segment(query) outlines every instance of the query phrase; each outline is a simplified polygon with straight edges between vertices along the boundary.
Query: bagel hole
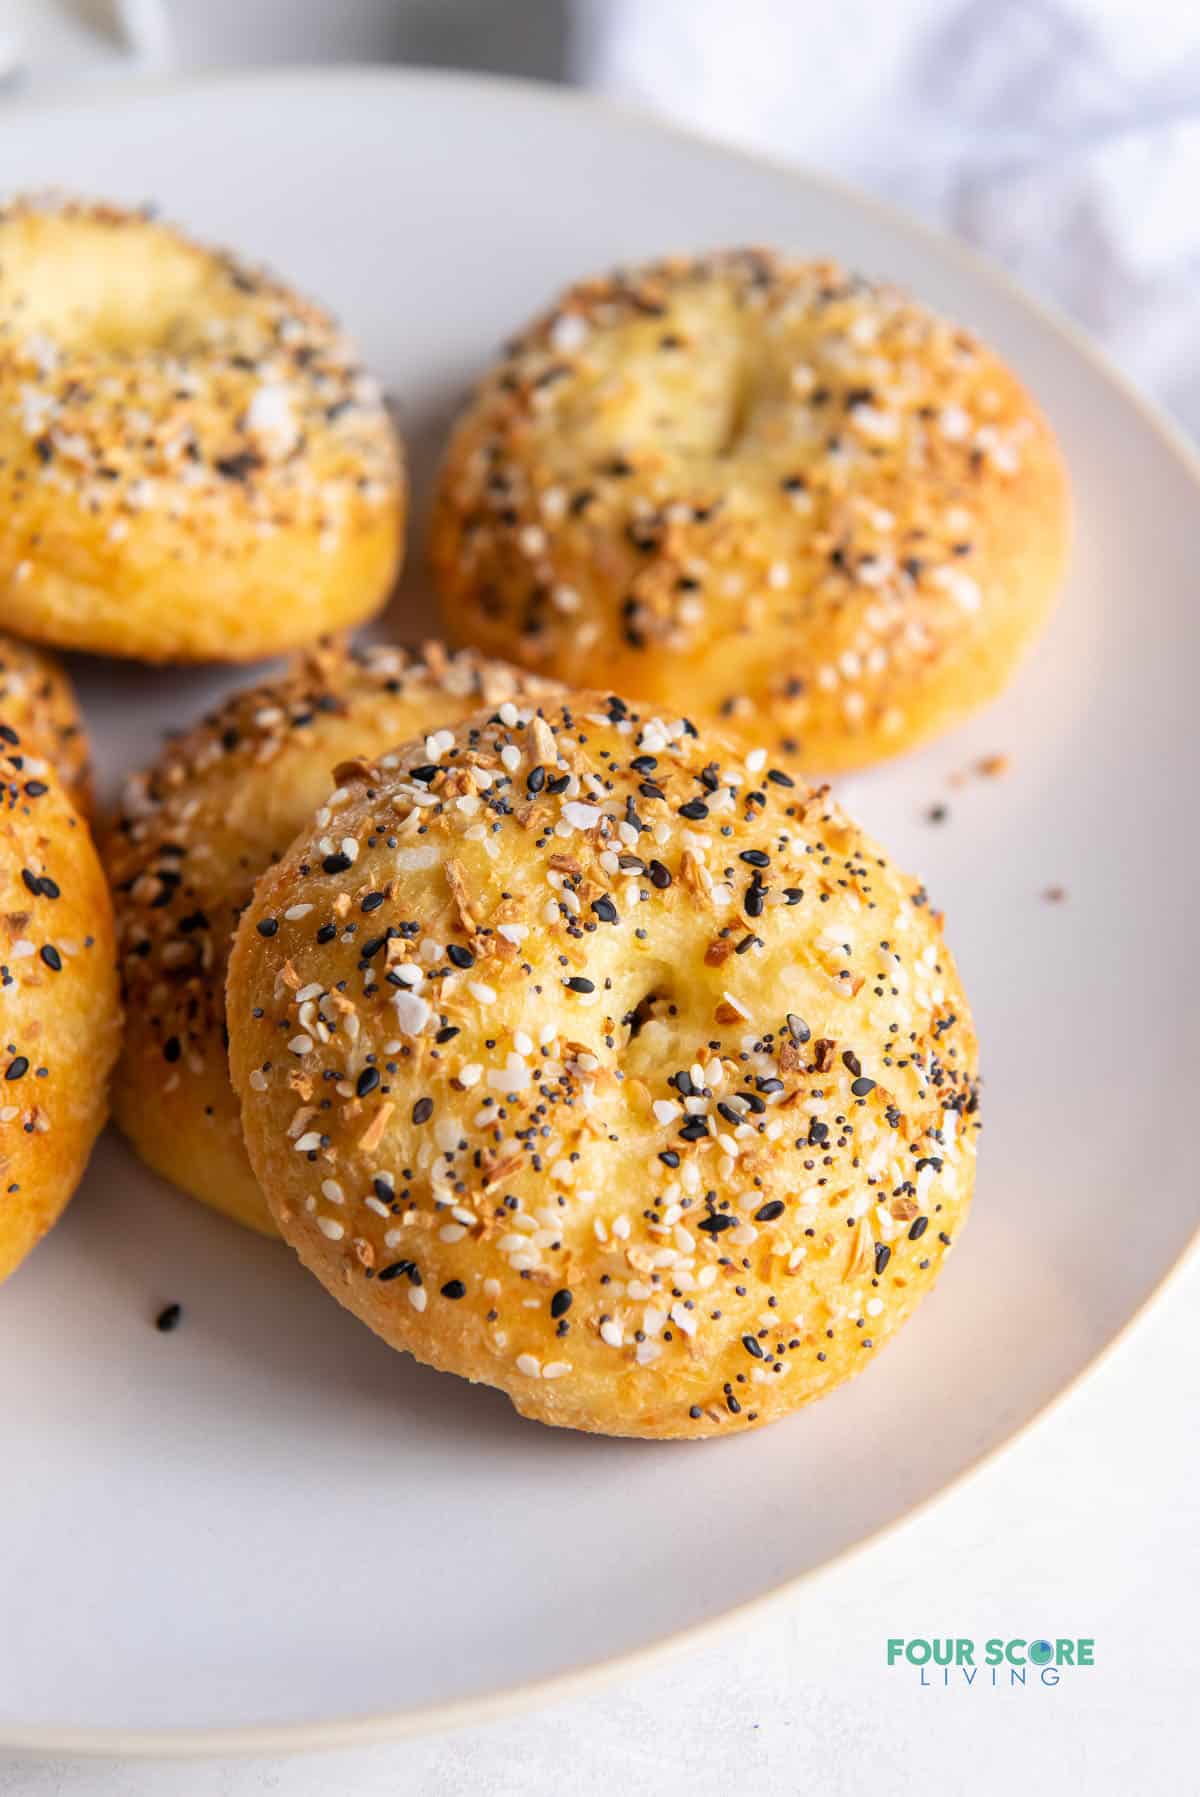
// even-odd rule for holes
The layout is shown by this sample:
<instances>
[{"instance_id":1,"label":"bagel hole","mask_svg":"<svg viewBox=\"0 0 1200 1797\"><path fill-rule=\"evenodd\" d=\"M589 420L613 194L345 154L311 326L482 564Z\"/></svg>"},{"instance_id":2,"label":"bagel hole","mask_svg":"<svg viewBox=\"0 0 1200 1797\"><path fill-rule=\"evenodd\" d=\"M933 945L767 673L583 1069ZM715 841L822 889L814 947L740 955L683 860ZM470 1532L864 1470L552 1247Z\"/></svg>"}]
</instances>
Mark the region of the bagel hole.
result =
<instances>
[{"instance_id":1,"label":"bagel hole","mask_svg":"<svg viewBox=\"0 0 1200 1797\"><path fill-rule=\"evenodd\" d=\"M686 1051L680 1049L682 1017L677 995L668 980L658 980L644 992L634 1005L625 1010L620 1020L625 1039L618 1056L627 1075L641 1078L654 1087L660 1085L667 1071L673 1070L682 1052L690 1062L692 1055L690 1046Z\"/></svg>"},{"instance_id":2,"label":"bagel hole","mask_svg":"<svg viewBox=\"0 0 1200 1797\"><path fill-rule=\"evenodd\" d=\"M206 346L212 317L230 306L223 284L204 255L148 223L136 219L117 225L80 218L62 219L39 215L6 250L5 264L0 272L0 306L21 299L20 325L31 336L42 332L61 347L117 356L151 353L180 354Z\"/></svg>"}]
</instances>

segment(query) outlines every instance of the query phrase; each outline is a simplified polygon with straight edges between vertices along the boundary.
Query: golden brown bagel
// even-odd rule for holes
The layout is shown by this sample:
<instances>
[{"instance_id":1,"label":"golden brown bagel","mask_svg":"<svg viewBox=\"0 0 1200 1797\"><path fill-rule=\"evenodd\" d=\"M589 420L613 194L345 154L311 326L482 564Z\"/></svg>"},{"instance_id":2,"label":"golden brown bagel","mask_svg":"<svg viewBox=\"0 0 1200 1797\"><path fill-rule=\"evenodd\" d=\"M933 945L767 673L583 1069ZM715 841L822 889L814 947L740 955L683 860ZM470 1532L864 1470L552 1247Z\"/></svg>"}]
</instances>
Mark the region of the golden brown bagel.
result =
<instances>
[{"instance_id":1,"label":"golden brown bagel","mask_svg":"<svg viewBox=\"0 0 1200 1797\"><path fill-rule=\"evenodd\" d=\"M263 878L239 927L228 973L230 1060L251 1161L282 1232L330 1291L388 1341L435 1366L501 1388L524 1415L588 1431L651 1437L722 1435L769 1421L824 1393L865 1365L929 1289L966 1216L974 1170L975 1040L965 997L927 899L830 800L744 744L592 693L536 714L514 703L402 750L392 767L349 771L318 821ZM374 902L373 942L348 928Z\"/></svg>"},{"instance_id":2,"label":"golden brown bagel","mask_svg":"<svg viewBox=\"0 0 1200 1797\"><path fill-rule=\"evenodd\" d=\"M0 1280L10 1274L57 1219L76 1188L106 1114L108 1076L118 1045L120 1022L110 894L88 831L65 795L59 777L40 754L29 755L25 739L0 715L0 1008L4 1020L0 1052Z\"/></svg>"},{"instance_id":3,"label":"golden brown bagel","mask_svg":"<svg viewBox=\"0 0 1200 1797\"><path fill-rule=\"evenodd\" d=\"M1014 375L971 336L889 287L870 284L829 263L800 263L758 250L671 261L575 286L525 332L487 377L455 430L441 477L431 531L431 556L451 637L579 685L600 682L669 706L679 701L797 753L814 769L852 768L904 750L947 729L999 692L1044 621L1060 581L1067 533L1067 484L1053 434Z\"/></svg>"},{"instance_id":4,"label":"golden brown bagel","mask_svg":"<svg viewBox=\"0 0 1200 1797\"><path fill-rule=\"evenodd\" d=\"M109 206L25 200L0 211L0 621L43 642L154 661L243 660L293 647L368 616L382 604L396 574L402 543L403 482L396 446L380 397L353 350L322 310L230 255L202 247L148 217Z\"/></svg>"},{"instance_id":5,"label":"golden brown bagel","mask_svg":"<svg viewBox=\"0 0 1200 1797\"><path fill-rule=\"evenodd\" d=\"M547 691L547 684L468 652L451 657L436 643L417 653L386 646L352 650L335 643L305 657L281 679L236 693L220 710L172 742L154 767L131 778L105 852L114 891L128 1024L113 1084L113 1116L143 1158L160 1174L237 1221L273 1235L275 1228L246 1158L236 1097L229 1082L225 1041L224 973L234 928L260 874L287 846L331 790L334 766L360 754L369 756L520 691ZM357 924L363 936L372 933L369 912Z\"/></svg>"},{"instance_id":6,"label":"golden brown bagel","mask_svg":"<svg viewBox=\"0 0 1200 1797\"><path fill-rule=\"evenodd\" d=\"M54 764L73 803L82 814L90 814L93 799L89 743L72 685L56 657L0 632L0 715L21 737L26 749Z\"/></svg>"}]
</instances>

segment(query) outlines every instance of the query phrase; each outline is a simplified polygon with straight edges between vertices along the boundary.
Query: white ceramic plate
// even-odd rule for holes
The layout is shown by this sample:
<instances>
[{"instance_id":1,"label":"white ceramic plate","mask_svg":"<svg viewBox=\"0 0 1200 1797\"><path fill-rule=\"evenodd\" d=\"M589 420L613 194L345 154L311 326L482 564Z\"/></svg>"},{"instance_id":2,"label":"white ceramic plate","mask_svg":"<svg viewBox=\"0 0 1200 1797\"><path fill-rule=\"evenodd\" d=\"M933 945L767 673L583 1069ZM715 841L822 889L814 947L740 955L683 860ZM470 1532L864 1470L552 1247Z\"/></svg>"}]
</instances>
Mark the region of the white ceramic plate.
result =
<instances>
[{"instance_id":1,"label":"white ceramic plate","mask_svg":"<svg viewBox=\"0 0 1200 1797\"><path fill-rule=\"evenodd\" d=\"M1195 722L1200 524L1195 472L1182 449L1078 341L965 253L850 192L553 91L427 75L342 73L230 79L0 114L0 172L13 187L52 184L160 206L191 228L269 261L342 312L404 408L421 501L449 413L500 339L570 276L668 249L769 241L896 277L997 344L1040 396L1065 444L1077 493L1078 539L1071 585L1047 638L1003 702L945 743L846 786L851 804L944 904L985 1049L985 1134L975 1215L942 1285L902 1337L854 1387L783 1425L723 1444L656 1446L573 1437L518 1420L503 1399L396 1357L336 1306L282 1249L242 1233L152 1179L116 1139L105 1140L66 1220L0 1295L0 1737L10 1743L120 1751L285 1746L367 1738L471 1714L681 1635L804 1575L906 1513L1005 1440L1096 1357L1181 1255L1197 1223L1191 1127L1199 976L1192 919L1198 852L1180 798L1200 786ZM230 677L90 664L77 669L110 778L231 683ZM432 619L416 552L397 621L412 636ZM950 778L995 751L1013 757L1004 779ZM186 1309L178 1334L156 1335L151 1319L168 1299Z\"/></svg>"}]
</instances>

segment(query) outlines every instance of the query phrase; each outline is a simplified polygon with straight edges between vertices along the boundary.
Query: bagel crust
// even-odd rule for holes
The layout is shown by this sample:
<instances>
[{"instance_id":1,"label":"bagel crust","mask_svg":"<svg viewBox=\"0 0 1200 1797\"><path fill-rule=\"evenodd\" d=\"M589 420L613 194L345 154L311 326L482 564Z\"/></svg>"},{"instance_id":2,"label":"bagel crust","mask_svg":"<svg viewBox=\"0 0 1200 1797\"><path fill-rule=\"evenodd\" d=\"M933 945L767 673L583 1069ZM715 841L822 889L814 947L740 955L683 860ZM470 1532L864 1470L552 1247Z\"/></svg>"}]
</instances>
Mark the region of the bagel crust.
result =
<instances>
[{"instance_id":1,"label":"bagel crust","mask_svg":"<svg viewBox=\"0 0 1200 1797\"><path fill-rule=\"evenodd\" d=\"M34 646L0 633L0 715L19 735L26 749L50 761L56 768L75 807L85 815L90 815L93 799L90 746L71 681L55 657Z\"/></svg>"},{"instance_id":2,"label":"bagel crust","mask_svg":"<svg viewBox=\"0 0 1200 1797\"><path fill-rule=\"evenodd\" d=\"M122 1050L113 1083L113 1116L144 1160L165 1178L237 1221L271 1235L277 1232L245 1155L237 1099L230 1085L225 1042L225 974L234 928L262 871L281 854L329 793L335 766L360 754L371 755L516 694L551 691L550 684L466 652L452 656L434 642L418 653L388 646L351 649L335 642L308 654L279 680L245 689L169 746L154 767L129 779L104 855L114 887L121 968L128 1015Z\"/></svg>"},{"instance_id":3,"label":"bagel crust","mask_svg":"<svg viewBox=\"0 0 1200 1797\"><path fill-rule=\"evenodd\" d=\"M76 1188L106 1114L108 1076L117 1050L120 1026L111 903L108 888L88 831L67 798L54 770L0 712L0 1012L4 1018L0 1054L0 1280L12 1272L58 1218Z\"/></svg>"},{"instance_id":4,"label":"bagel crust","mask_svg":"<svg viewBox=\"0 0 1200 1797\"><path fill-rule=\"evenodd\" d=\"M0 211L0 619L23 634L56 645L154 661L243 660L291 648L370 616L388 597L401 556L404 488L398 450L379 392L326 313L230 254L205 248L144 215L102 205L24 199Z\"/></svg>"},{"instance_id":5,"label":"bagel crust","mask_svg":"<svg viewBox=\"0 0 1200 1797\"><path fill-rule=\"evenodd\" d=\"M429 546L449 635L579 685L602 682L661 704L688 703L823 770L857 767L904 750L951 727L999 692L1047 616L1064 568L1068 506L1065 473L1050 429L1009 369L971 336L894 290L848 274L835 264L795 262L758 250L677 259L575 286L522 334L483 382L452 436L435 503Z\"/></svg>"},{"instance_id":6,"label":"bagel crust","mask_svg":"<svg viewBox=\"0 0 1200 1797\"><path fill-rule=\"evenodd\" d=\"M282 1232L330 1291L388 1341L437 1367L501 1388L525 1416L617 1436L704 1437L762 1425L821 1395L868 1363L932 1283L964 1220L974 1179L975 1035L954 966L922 889L898 872L829 798L746 744L591 693L539 711L513 702L344 775L315 824L262 879L237 932L228 982L229 1054L251 1161Z\"/></svg>"}]
</instances>

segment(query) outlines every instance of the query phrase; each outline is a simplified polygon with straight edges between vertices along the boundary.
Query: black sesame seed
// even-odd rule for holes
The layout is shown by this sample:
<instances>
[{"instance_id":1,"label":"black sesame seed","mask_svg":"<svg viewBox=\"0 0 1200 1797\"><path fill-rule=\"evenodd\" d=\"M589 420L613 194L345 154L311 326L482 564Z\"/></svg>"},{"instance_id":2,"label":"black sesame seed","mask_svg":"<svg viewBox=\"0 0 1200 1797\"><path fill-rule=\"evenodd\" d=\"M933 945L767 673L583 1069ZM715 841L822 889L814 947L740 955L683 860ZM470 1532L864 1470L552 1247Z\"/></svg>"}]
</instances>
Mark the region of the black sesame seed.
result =
<instances>
[{"instance_id":1,"label":"black sesame seed","mask_svg":"<svg viewBox=\"0 0 1200 1797\"><path fill-rule=\"evenodd\" d=\"M876 1081L864 1076L854 1079L850 1088L853 1095L857 1097L864 1097L875 1089Z\"/></svg>"},{"instance_id":2,"label":"black sesame seed","mask_svg":"<svg viewBox=\"0 0 1200 1797\"><path fill-rule=\"evenodd\" d=\"M584 976L571 976L563 982L566 988L581 994L591 993L595 991L595 983Z\"/></svg>"},{"instance_id":3,"label":"black sesame seed","mask_svg":"<svg viewBox=\"0 0 1200 1797\"><path fill-rule=\"evenodd\" d=\"M668 869L658 859L651 859L647 871L652 885L659 890L668 888L672 882L672 877Z\"/></svg>"},{"instance_id":4,"label":"black sesame seed","mask_svg":"<svg viewBox=\"0 0 1200 1797\"><path fill-rule=\"evenodd\" d=\"M367 1066L359 1073L356 1083L356 1097L363 1098L380 1085L380 1075L378 1069L373 1066Z\"/></svg>"},{"instance_id":5,"label":"black sesame seed","mask_svg":"<svg viewBox=\"0 0 1200 1797\"><path fill-rule=\"evenodd\" d=\"M412 1111L412 1120L414 1124L420 1125L425 1123L432 1116L434 1108L434 1100L429 1097L421 1097L414 1105Z\"/></svg>"},{"instance_id":6,"label":"black sesame seed","mask_svg":"<svg viewBox=\"0 0 1200 1797\"><path fill-rule=\"evenodd\" d=\"M736 1225L736 1218L722 1213L715 1213L698 1220L697 1228L702 1232L712 1235L718 1235Z\"/></svg>"},{"instance_id":7,"label":"black sesame seed","mask_svg":"<svg viewBox=\"0 0 1200 1797\"><path fill-rule=\"evenodd\" d=\"M440 1289L442 1297L452 1300L458 1300L466 1296L466 1286L461 1280L453 1279L443 1284Z\"/></svg>"},{"instance_id":8,"label":"black sesame seed","mask_svg":"<svg viewBox=\"0 0 1200 1797\"><path fill-rule=\"evenodd\" d=\"M18 1055L9 1063L4 1076L7 1081L15 1081L21 1079L28 1070L30 1064L28 1058L22 1055Z\"/></svg>"},{"instance_id":9,"label":"black sesame seed","mask_svg":"<svg viewBox=\"0 0 1200 1797\"><path fill-rule=\"evenodd\" d=\"M573 1300L573 1293L568 1289L564 1288L554 1293L550 1303L550 1313L552 1318L556 1320L564 1316L570 1310Z\"/></svg>"},{"instance_id":10,"label":"black sesame seed","mask_svg":"<svg viewBox=\"0 0 1200 1797\"><path fill-rule=\"evenodd\" d=\"M325 857L322 864L325 872L332 875L347 870L352 864L350 857L344 853L340 851Z\"/></svg>"},{"instance_id":11,"label":"black sesame seed","mask_svg":"<svg viewBox=\"0 0 1200 1797\"><path fill-rule=\"evenodd\" d=\"M58 950L53 945L45 944L40 951L40 956L45 965L55 972L62 971L62 961Z\"/></svg>"},{"instance_id":12,"label":"black sesame seed","mask_svg":"<svg viewBox=\"0 0 1200 1797\"><path fill-rule=\"evenodd\" d=\"M762 1205L754 1214L755 1220L761 1222L773 1221L783 1214L785 1207L783 1202L779 1200L770 1200Z\"/></svg>"},{"instance_id":13,"label":"black sesame seed","mask_svg":"<svg viewBox=\"0 0 1200 1797\"><path fill-rule=\"evenodd\" d=\"M448 958L455 966L461 969L468 969L475 965L475 956L470 950L460 944L450 944L447 949Z\"/></svg>"},{"instance_id":14,"label":"black sesame seed","mask_svg":"<svg viewBox=\"0 0 1200 1797\"><path fill-rule=\"evenodd\" d=\"M602 896L592 901L591 906L592 912L604 922L615 924L619 921L618 913L615 905L611 899L606 896Z\"/></svg>"},{"instance_id":15,"label":"black sesame seed","mask_svg":"<svg viewBox=\"0 0 1200 1797\"><path fill-rule=\"evenodd\" d=\"M744 1349L754 1358L760 1360L764 1358L763 1350L760 1344L752 1334L746 1334L741 1338Z\"/></svg>"},{"instance_id":16,"label":"black sesame seed","mask_svg":"<svg viewBox=\"0 0 1200 1797\"><path fill-rule=\"evenodd\" d=\"M170 1303L159 1312L155 1320L156 1330L161 1333L168 1333L174 1331L182 1320L182 1306L178 1303Z\"/></svg>"},{"instance_id":17,"label":"black sesame seed","mask_svg":"<svg viewBox=\"0 0 1200 1797\"><path fill-rule=\"evenodd\" d=\"M875 1245L874 1255L875 1271L876 1275L882 1275L891 1257L891 1249L888 1244L880 1242Z\"/></svg>"},{"instance_id":18,"label":"black sesame seed","mask_svg":"<svg viewBox=\"0 0 1200 1797\"><path fill-rule=\"evenodd\" d=\"M912 1223L908 1232L908 1238L914 1241L919 1240L924 1234L928 1227L928 1218L924 1216L918 1216Z\"/></svg>"},{"instance_id":19,"label":"black sesame seed","mask_svg":"<svg viewBox=\"0 0 1200 1797\"><path fill-rule=\"evenodd\" d=\"M400 1260L381 1269L377 1276L378 1282L387 1283L392 1281L401 1276L407 1276L411 1278L416 1269L414 1263L409 1260Z\"/></svg>"},{"instance_id":20,"label":"black sesame seed","mask_svg":"<svg viewBox=\"0 0 1200 1797\"><path fill-rule=\"evenodd\" d=\"M274 918L262 918L256 925L257 931L261 937L269 939L277 933L279 927L278 920Z\"/></svg>"}]
</instances>

